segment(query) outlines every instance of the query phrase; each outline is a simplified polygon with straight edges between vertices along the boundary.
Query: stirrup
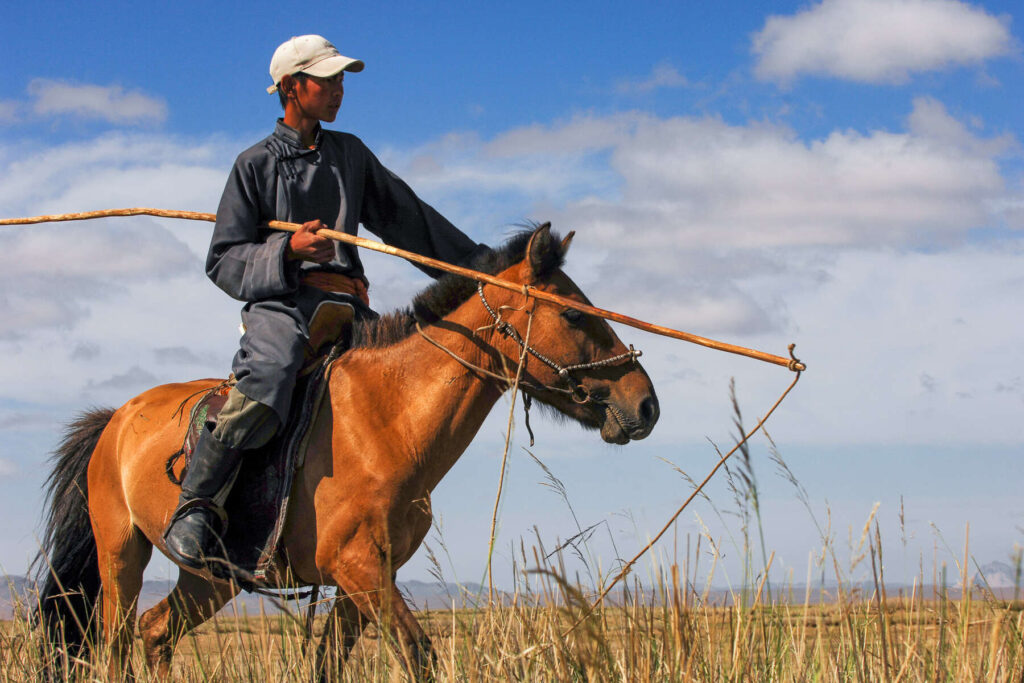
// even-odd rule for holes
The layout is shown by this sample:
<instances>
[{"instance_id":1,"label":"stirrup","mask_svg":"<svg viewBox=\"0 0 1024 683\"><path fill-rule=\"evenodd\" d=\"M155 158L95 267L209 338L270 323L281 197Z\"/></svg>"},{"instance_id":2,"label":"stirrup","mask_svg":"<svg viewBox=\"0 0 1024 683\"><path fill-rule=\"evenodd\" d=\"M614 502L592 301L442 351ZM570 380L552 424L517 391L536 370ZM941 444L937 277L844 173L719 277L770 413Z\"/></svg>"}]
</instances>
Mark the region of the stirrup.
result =
<instances>
[{"instance_id":1,"label":"stirrup","mask_svg":"<svg viewBox=\"0 0 1024 683\"><path fill-rule=\"evenodd\" d=\"M180 565L197 570L210 569L210 560L218 559L218 552L209 550L216 544L223 547L222 535L226 532L228 524L227 514L223 507L208 498L194 498L181 503L172 515L162 535L165 549L169 556ZM215 514L218 528L214 529L205 517L194 521L202 525L195 529L177 529L178 536L173 544L170 541L178 524L187 525L183 520L188 513L198 509L210 510ZM195 554L189 553L188 545L194 545ZM186 545L184 553L174 545Z\"/></svg>"},{"instance_id":2,"label":"stirrup","mask_svg":"<svg viewBox=\"0 0 1024 683\"><path fill-rule=\"evenodd\" d=\"M181 503L172 515L167 527L164 533L164 537L166 537L174 523L184 516L185 513L195 508L204 508L213 511L217 516L220 522L220 529L217 535L222 534L226 531L228 524L228 519L226 511L223 506L219 505L212 500L207 498L194 498Z\"/></svg>"}]
</instances>

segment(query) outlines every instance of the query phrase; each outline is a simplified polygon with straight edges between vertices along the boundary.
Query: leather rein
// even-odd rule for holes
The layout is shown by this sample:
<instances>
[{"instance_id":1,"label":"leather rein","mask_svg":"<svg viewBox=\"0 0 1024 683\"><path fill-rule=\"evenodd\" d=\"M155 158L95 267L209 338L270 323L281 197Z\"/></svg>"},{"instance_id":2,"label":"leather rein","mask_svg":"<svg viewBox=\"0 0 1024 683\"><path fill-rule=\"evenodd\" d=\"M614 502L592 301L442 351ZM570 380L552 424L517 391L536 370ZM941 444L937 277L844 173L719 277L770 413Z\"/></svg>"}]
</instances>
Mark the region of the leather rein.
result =
<instances>
[{"instance_id":1,"label":"leather rein","mask_svg":"<svg viewBox=\"0 0 1024 683\"><path fill-rule=\"evenodd\" d=\"M612 365L623 361L634 362L642 355L642 351L634 349L632 344L627 352L606 359L573 365L563 366L552 360L527 343L512 324L502 319L500 314L493 309L485 297L482 283L478 282L477 290L482 303L494 322L480 329L492 328L501 335L512 340L524 351L555 371L559 378L568 385L568 389L548 384L537 385L520 379L519 384L529 388L567 394L578 404L594 403L605 404L603 400L591 395L589 391L570 374L574 371L587 370ZM446 353L465 367L471 370L510 386L515 383L515 378L496 373L469 362L427 335L417 320L416 325L417 331L425 340Z\"/></svg>"}]
</instances>

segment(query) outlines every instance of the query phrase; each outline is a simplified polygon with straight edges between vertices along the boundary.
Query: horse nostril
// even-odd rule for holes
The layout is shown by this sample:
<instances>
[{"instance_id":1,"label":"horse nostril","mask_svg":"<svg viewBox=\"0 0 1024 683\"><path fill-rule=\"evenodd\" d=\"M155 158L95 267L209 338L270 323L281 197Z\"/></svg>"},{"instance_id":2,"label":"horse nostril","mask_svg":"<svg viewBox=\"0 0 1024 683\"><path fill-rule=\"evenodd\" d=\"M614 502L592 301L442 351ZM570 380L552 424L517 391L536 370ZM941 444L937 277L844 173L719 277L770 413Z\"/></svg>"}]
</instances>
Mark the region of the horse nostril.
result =
<instances>
[{"instance_id":1,"label":"horse nostril","mask_svg":"<svg viewBox=\"0 0 1024 683\"><path fill-rule=\"evenodd\" d=\"M660 409L657 399L653 396L649 396L642 401L640 408L640 415L646 425L651 426L657 421L660 414Z\"/></svg>"}]
</instances>

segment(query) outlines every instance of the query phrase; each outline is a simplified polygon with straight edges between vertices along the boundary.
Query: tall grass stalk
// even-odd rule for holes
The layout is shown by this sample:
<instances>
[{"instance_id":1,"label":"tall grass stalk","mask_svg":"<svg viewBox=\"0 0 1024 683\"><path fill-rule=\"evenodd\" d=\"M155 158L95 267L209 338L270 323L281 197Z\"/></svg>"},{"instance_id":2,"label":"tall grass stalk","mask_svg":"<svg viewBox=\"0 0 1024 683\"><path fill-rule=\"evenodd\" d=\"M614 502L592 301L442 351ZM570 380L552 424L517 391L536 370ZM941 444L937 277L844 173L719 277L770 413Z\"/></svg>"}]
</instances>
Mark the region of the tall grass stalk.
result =
<instances>
[{"instance_id":1,"label":"tall grass stalk","mask_svg":"<svg viewBox=\"0 0 1024 683\"><path fill-rule=\"evenodd\" d=\"M636 576L565 637L561 634L589 608L593 588L567 579L559 552L545 561L543 548L520 546L520 561L529 556L537 570L504 600L489 605L485 595L479 606L453 603L452 608L418 613L438 652L435 675L438 681L518 680L523 681L745 681L749 680L820 681L1020 681L1024 675L1024 604L999 597L993 589L971 587L961 561L958 589L938 585L929 599L923 568L907 594L894 599L886 585L880 529L875 523L867 542L872 565L870 594L840 589L832 601L820 602L810 585L789 584L773 596L766 589L766 571L751 589L749 605L724 592L701 590L686 570L697 563L689 548L656 571L646 586ZM304 649L302 621L278 615L223 613L184 639L174 660L173 679L187 681L309 680L315 672L315 648ZM0 681L40 681L46 661L60 661L63 653L51 651L38 629L32 627L23 604L13 619L0 623ZM403 668L378 630L370 628L337 681L401 681ZM101 642L94 658L69 664L69 681L109 681ZM150 680L137 644L132 664L141 682ZM327 617L317 617L313 633L321 634ZM812 576L816 562L811 554L807 576Z\"/></svg>"},{"instance_id":2,"label":"tall grass stalk","mask_svg":"<svg viewBox=\"0 0 1024 683\"><path fill-rule=\"evenodd\" d=\"M644 580L635 570L596 606L608 581L589 542L597 526L579 521L565 486L549 468L534 458L545 474L545 484L568 505L575 527L569 539L548 550L538 528L532 544L521 538L512 558L515 579L508 593L454 594L446 608L417 613L438 654L433 674L436 681L818 681L827 683L853 681L1024 681L1024 604L1019 600L1024 552L1017 548L1013 557L1016 582L1012 589L995 589L969 571L969 532L959 558L938 534L931 568L921 562L908 594L887 587L882 535L874 506L858 538L850 531L848 563L839 560L829 510L820 524L806 493L769 438L771 458L813 518L822 545L809 553L805 585L794 583L793 573L773 591L767 580L775 557L766 544L753 458L748 449L731 477L742 530L744 573L740 586L714 590L722 545L705 526L694 543L675 544L668 556L649 555ZM173 661L173 681L309 681L319 675L316 647L307 647L307 624L293 615L224 611L182 640ZM50 643L30 619L31 595L16 605L13 619L0 622L0 683L44 680L48 665L59 681L108 681L108 651L103 641L93 642L93 655L82 658ZM327 663L331 680L385 683L408 677L385 625L368 628L344 668ZM130 660L139 682L153 681L137 639ZM957 567L958 587L950 588L938 544ZM323 615L313 619L313 638L323 639L329 619ZM755 572L750 522L756 524L761 557ZM870 565L870 583L863 587L854 579L858 567ZM443 583L441 563L429 549L433 576ZM566 571L566 556L583 566L583 573ZM736 428L743 434L742 417L733 395ZM439 532L435 543L447 559L447 548ZM328 643L337 648L336 636L327 635Z\"/></svg>"}]
</instances>

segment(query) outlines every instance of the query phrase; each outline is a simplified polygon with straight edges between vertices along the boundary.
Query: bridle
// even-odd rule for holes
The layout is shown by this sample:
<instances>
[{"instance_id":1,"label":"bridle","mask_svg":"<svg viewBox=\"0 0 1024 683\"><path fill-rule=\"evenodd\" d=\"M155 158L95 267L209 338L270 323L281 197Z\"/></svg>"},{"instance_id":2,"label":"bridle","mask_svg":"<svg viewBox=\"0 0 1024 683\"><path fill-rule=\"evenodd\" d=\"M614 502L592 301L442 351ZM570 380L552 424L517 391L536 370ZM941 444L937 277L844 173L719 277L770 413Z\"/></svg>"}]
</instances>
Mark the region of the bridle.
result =
<instances>
[{"instance_id":1,"label":"bridle","mask_svg":"<svg viewBox=\"0 0 1024 683\"><path fill-rule=\"evenodd\" d=\"M528 388L568 394L577 404L595 403L606 405L605 401L593 395L571 375L573 371L594 369L624 362L635 362L643 353L630 345L627 352L605 359L585 363L563 366L549 358L527 343L519 332L510 322L503 320L499 312L495 311L484 295L483 284L478 282L477 291L482 303L493 321L490 325L486 325L478 330L492 329L517 344L523 352L532 356L552 369L568 388L545 384L537 385L520 379L519 384ZM484 375L511 385L513 378L493 372L469 362L427 335L417 321L416 326L420 335L429 342L442 350L466 367ZM499 307L500 312L508 307Z\"/></svg>"},{"instance_id":2,"label":"bridle","mask_svg":"<svg viewBox=\"0 0 1024 683\"><path fill-rule=\"evenodd\" d=\"M554 370L560 379L569 386L568 391L575 402L582 404L596 400L585 387L578 382L570 373L579 370L587 370L612 365L623 361L634 362L642 355L642 351L636 350L631 344L627 352L606 359L567 366L562 366L538 351L527 343L512 324L502 319L499 313L494 310L485 297L482 283L478 282L477 290L482 303L494 322L490 325L495 331L516 343L523 350ZM545 385L548 390L560 390L559 388Z\"/></svg>"}]
</instances>

